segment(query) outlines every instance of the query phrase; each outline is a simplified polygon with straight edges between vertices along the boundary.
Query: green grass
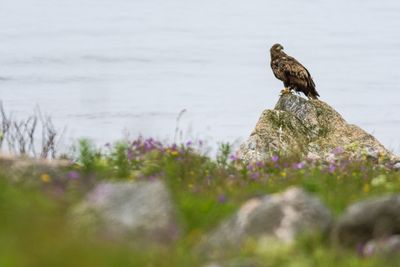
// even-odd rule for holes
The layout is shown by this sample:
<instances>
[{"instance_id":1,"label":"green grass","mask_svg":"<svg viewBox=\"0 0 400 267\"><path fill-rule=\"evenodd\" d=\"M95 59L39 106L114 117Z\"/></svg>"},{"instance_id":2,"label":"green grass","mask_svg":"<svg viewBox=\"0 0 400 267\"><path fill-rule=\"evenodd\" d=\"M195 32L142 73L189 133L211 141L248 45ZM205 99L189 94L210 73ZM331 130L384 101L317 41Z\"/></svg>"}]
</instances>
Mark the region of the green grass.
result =
<instances>
[{"instance_id":1,"label":"green grass","mask_svg":"<svg viewBox=\"0 0 400 267\"><path fill-rule=\"evenodd\" d=\"M102 148L94 148L89 141L81 141L72 165L57 178L44 175L20 177L19 182L9 179L10 174L3 170L0 175L0 266L187 266L201 266L208 260L195 254L195 249L203 236L235 211L247 199L265 194L280 192L291 186L299 186L316 195L338 216L351 203L367 198L400 191L400 173L368 161L338 161L330 165L325 163L301 161L297 158L281 158L249 165L230 157L231 152L229 144L223 144L215 160L201 153L191 145L185 146L165 146L151 139L145 140L140 139L131 144L122 142ZM155 247L151 249L138 249L119 243L101 240L94 236L83 238L68 225L68 212L70 207L76 204L95 183L106 180L133 180L160 179L164 180L170 189L177 208L182 230L181 238L169 247ZM291 247L283 246L268 250L254 244L247 244L240 253L233 252L231 256L237 261L250 259L264 266L336 266L397 266L398 257L379 257L361 258L354 250L339 250L330 246L326 239L317 237L302 237Z\"/></svg>"}]
</instances>

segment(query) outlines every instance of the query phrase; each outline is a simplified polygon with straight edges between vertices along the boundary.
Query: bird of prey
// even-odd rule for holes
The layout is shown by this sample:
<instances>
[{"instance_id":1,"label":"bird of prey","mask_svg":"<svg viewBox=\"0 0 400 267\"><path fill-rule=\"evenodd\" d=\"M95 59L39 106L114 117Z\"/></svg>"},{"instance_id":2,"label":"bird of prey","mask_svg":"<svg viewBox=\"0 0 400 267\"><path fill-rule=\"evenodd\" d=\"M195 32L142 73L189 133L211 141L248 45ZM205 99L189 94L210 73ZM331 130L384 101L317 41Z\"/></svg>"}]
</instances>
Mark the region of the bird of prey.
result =
<instances>
[{"instance_id":1,"label":"bird of prey","mask_svg":"<svg viewBox=\"0 0 400 267\"><path fill-rule=\"evenodd\" d=\"M291 93L292 89L296 92L302 92L310 99L317 99L319 96L318 92L316 91L314 82L310 74L307 69L294 58L289 56L283 52L283 46L279 44L275 44L270 48L271 60L271 67L274 74L277 79L283 81L285 88L280 92L283 94Z\"/></svg>"}]
</instances>

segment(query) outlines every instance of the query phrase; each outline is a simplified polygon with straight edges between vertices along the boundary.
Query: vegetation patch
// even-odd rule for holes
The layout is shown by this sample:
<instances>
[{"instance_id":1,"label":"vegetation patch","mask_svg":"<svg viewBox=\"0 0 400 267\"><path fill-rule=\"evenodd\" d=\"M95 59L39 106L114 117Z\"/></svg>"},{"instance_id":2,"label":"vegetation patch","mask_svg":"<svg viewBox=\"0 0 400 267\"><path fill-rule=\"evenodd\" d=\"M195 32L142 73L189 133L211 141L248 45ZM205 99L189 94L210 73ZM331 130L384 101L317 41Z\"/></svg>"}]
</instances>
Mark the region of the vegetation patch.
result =
<instances>
[{"instance_id":1,"label":"vegetation patch","mask_svg":"<svg viewBox=\"0 0 400 267\"><path fill-rule=\"evenodd\" d=\"M400 192L400 173L387 167L365 159L357 160L334 159L330 162L306 160L296 156L286 157L275 155L269 160L247 164L233 156L230 144L222 144L216 159L201 152L204 148L202 142L167 145L152 139L139 138L131 142L125 141L96 148L89 140L81 140L74 153L68 157L69 165L60 169L57 177L49 172L21 172L19 179L10 179L12 175L3 167L0 179L0 257L0 266L201 266L208 262L207 258L198 256L196 249L202 239L220 223L231 215L248 199L282 191L292 186L298 186L316 195L338 216L353 202L374 196ZM171 193L178 213L181 235L175 243L167 247L156 247L149 249L140 249L98 238L94 235L83 240L73 230L67 220L70 208L77 204L93 186L102 181L146 181L155 179L165 181ZM365 257L358 254L357 249L342 250L331 246L328 238L301 237L293 246L279 246L272 251L259 244L248 243L239 254L232 255L238 263L249 258L263 266L394 266L400 257Z\"/></svg>"}]
</instances>

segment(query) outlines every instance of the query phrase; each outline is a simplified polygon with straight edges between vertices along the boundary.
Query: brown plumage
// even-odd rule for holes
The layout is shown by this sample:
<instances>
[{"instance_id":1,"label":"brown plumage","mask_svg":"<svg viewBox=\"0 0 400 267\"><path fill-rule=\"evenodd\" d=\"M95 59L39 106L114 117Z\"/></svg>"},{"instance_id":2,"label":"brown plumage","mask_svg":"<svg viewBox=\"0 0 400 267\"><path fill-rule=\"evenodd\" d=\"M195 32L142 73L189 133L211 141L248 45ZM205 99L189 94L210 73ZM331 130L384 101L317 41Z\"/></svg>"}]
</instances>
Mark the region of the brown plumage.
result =
<instances>
[{"instance_id":1,"label":"brown plumage","mask_svg":"<svg viewBox=\"0 0 400 267\"><path fill-rule=\"evenodd\" d=\"M284 82L285 89L282 93L287 93L294 89L297 92L303 92L308 98L313 99L317 99L319 95L315 88L315 85L310 74L306 68L295 59L289 56L283 52L283 46L279 44L275 44L270 48L271 58L271 67L276 78Z\"/></svg>"}]
</instances>

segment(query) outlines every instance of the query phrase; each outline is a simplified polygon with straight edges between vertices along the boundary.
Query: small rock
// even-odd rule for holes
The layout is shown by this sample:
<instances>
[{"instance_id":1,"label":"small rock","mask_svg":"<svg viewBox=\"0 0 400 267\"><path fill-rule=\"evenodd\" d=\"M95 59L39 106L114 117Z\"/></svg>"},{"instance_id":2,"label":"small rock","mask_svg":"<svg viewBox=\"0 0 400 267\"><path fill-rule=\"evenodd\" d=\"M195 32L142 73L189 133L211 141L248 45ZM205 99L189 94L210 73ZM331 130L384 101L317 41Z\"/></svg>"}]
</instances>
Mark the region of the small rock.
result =
<instances>
[{"instance_id":1,"label":"small rock","mask_svg":"<svg viewBox=\"0 0 400 267\"><path fill-rule=\"evenodd\" d=\"M206 239L204 247L209 251L217 256L219 252L231 248L240 248L246 241L253 240L259 241L272 240L289 244L301 233L313 233L326 231L330 227L332 219L330 211L316 198L311 196L300 188L291 188L280 194L276 194L252 199L243 204L237 213L232 217L224 222Z\"/></svg>"},{"instance_id":2,"label":"small rock","mask_svg":"<svg viewBox=\"0 0 400 267\"><path fill-rule=\"evenodd\" d=\"M156 180L149 182L108 182L97 185L78 206L74 209L72 214L73 222L81 229L90 230L108 238L118 240L160 242L169 242L177 239L178 231L175 216L175 211L168 191L163 182Z\"/></svg>"},{"instance_id":3,"label":"small rock","mask_svg":"<svg viewBox=\"0 0 400 267\"><path fill-rule=\"evenodd\" d=\"M31 183L35 183L40 182L39 178L42 174L46 174L50 176L54 180L58 181L63 180L65 171L70 164L67 160L52 160L38 159L30 158L26 156L16 156L10 155L0 154L0 169L3 173L7 174L6 177L12 181L17 182Z\"/></svg>"},{"instance_id":4,"label":"small rock","mask_svg":"<svg viewBox=\"0 0 400 267\"><path fill-rule=\"evenodd\" d=\"M332 238L335 243L342 246L353 248L365 244L370 240L380 240L400 233L400 195L391 195L382 197L374 198L356 203L349 207L338 221L332 233Z\"/></svg>"},{"instance_id":5,"label":"small rock","mask_svg":"<svg viewBox=\"0 0 400 267\"><path fill-rule=\"evenodd\" d=\"M400 170L400 162L398 162L394 164L392 168L396 170Z\"/></svg>"},{"instance_id":6,"label":"small rock","mask_svg":"<svg viewBox=\"0 0 400 267\"><path fill-rule=\"evenodd\" d=\"M387 238L382 239L378 240L371 240L366 243L362 248L361 253L362 256L370 256L378 254L384 254L399 253L400 251L400 235L394 235Z\"/></svg>"}]
</instances>

